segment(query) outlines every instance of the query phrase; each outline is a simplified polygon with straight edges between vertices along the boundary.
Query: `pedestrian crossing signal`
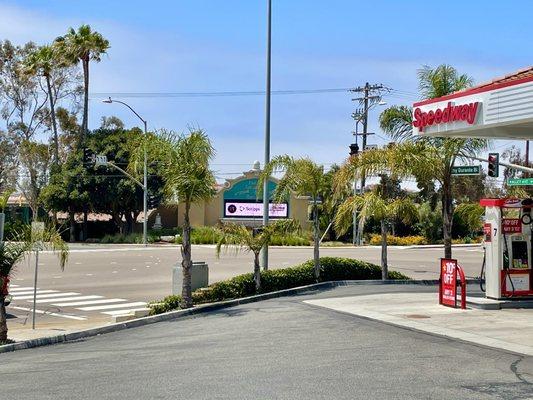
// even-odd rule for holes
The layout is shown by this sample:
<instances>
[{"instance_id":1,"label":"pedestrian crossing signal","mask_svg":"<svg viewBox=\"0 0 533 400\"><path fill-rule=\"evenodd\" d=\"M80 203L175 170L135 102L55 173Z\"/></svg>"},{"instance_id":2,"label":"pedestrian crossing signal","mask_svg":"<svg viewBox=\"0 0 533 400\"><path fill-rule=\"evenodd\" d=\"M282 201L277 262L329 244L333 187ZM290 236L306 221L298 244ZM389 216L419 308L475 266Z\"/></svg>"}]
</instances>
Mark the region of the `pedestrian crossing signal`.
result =
<instances>
[{"instance_id":1,"label":"pedestrian crossing signal","mask_svg":"<svg viewBox=\"0 0 533 400\"><path fill-rule=\"evenodd\" d=\"M488 176L491 177L498 177L499 175L499 153L489 153L488 158Z\"/></svg>"}]
</instances>

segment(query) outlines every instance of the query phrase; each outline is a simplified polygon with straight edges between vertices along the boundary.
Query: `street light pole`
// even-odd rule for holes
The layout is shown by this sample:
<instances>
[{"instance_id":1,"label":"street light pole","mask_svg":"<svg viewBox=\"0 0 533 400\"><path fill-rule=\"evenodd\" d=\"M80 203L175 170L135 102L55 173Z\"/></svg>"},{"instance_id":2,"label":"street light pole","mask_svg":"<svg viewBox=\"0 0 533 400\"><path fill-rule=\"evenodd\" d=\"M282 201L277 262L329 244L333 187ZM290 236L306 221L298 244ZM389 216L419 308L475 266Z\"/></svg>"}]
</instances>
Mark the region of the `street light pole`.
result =
<instances>
[{"instance_id":1,"label":"street light pole","mask_svg":"<svg viewBox=\"0 0 533 400\"><path fill-rule=\"evenodd\" d=\"M147 154L146 143L143 144L144 150L143 175L143 211L144 215L143 222L143 243L146 248L147 244L147 200L148 196L147 177ZM123 105L130 109L143 123L144 127L144 132L145 140L147 137L147 121L142 118L133 108L126 103L121 101L112 99L110 97L102 102L109 104L116 102Z\"/></svg>"},{"instance_id":2,"label":"street light pole","mask_svg":"<svg viewBox=\"0 0 533 400\"><path fill-rule=\"evenodd\" d=\"M265 138L264 161L264 169L270 161L270 112L271 90L271 0L267 0L267 41L266 64L266 88L265 111ZM269 182L268 176L265 180L263 188L263 226L267 226L269 222L269 194L268 190ZM268 245L264 245L262 252L262 262L264 271L268 269Z\"/></svg>"}]
</instances>

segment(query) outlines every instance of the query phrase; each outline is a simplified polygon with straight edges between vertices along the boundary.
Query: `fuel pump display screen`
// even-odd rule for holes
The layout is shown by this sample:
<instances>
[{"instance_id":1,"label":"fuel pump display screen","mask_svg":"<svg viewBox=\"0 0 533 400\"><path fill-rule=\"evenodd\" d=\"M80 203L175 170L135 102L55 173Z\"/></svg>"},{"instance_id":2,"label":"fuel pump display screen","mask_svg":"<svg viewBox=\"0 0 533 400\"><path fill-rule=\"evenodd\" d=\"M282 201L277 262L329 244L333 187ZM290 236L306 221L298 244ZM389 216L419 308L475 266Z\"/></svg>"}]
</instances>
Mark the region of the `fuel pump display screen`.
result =
<instances>
[{"instance_id":1,"label":"fuel pump display screen","mask_svg":"<svg viewBox=\"0 0 533 400\"><path fill-rule=\"evenodd\" d=\"M528 256L527 241L512 241L512 268L521 269L525 269L529 268L528 263Z\"/></svg>"}]
</instances>

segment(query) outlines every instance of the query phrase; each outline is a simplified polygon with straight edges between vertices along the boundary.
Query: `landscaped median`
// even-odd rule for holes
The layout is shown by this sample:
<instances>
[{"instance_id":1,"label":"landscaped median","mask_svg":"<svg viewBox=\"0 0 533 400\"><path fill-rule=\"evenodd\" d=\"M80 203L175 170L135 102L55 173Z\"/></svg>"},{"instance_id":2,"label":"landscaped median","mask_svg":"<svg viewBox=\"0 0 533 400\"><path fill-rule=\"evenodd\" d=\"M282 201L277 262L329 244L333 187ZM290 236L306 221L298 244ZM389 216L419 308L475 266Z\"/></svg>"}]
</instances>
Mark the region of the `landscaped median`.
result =
<instances>
[{"instance_id":1,"label":"landscaped median","mask_svg":"<svg viewBox=\"0 0 533 400\"><path fill-rule=\"evenodd\" d=\"M300 265L288 268L271 270L261 272L261 292L256 292L252 273L245 274L223 281L215 283L206 288L199 289L193 292L193 301L195 305L241 298L309 285L317 283L313 271L313 261L311 260ZM354 259L334 257L322 257L320 261L321 268L319 282L345 281L356 280L376 280L381 279L381 266ZM181 296L173 295L149 304L152 315L159 314L170 311L180 309L182 302ZM389 280L406 280L411 279L405 275L395 271L389 271Z\"/></svg>"}]
</instances>

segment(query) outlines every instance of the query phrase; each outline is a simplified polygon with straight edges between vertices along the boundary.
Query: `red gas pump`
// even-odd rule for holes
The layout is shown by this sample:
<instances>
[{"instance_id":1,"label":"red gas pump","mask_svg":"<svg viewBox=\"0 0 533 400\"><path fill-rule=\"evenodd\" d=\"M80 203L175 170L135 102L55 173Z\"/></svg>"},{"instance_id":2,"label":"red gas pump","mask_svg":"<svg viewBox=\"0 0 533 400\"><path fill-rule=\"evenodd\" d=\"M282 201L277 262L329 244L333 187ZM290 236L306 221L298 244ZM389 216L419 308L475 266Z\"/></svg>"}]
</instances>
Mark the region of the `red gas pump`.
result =
<instances>
[{"instance_id":1,"label":"red gas pump","mask_svg":"<svg viewBox=\"0 0 533 400\"><path fill-rule=\"evenodd\" d=\"M533 206L533 200L527 199L503 198L505 199L482 199L480 203L485 209L484 235L485 239L485 268L486 296L493 299L514 298L526 298L533 297L532 252L532 229L531 210Z\"/></svg>"}]
</instances>

